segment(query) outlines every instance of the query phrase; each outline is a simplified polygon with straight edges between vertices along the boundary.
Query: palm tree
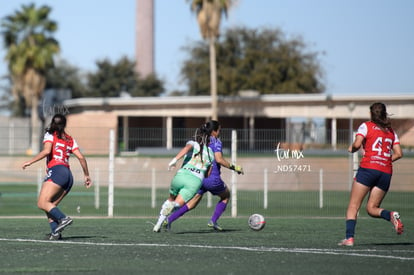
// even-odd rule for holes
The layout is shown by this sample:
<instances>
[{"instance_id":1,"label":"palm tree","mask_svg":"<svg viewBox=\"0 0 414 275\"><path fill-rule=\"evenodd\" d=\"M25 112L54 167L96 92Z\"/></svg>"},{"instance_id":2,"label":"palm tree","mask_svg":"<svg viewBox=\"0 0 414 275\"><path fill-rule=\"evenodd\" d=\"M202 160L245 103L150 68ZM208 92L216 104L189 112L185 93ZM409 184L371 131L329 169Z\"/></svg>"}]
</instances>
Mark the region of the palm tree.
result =
<instances>
[{"instance_id":1,"label":"palm tree","mask_svg":"<svg viewBox=\"0 0 414 275\"><path fill-rule=\"evenodd\" d=\"M2 22L4 44L7 49L6 59L12 84L13 99L17 102L20 98L24 98L26 106L31 108L31 123L32 131L30 152L33 154L39 151L40 126L38 112L38 105L46 83L46 73L47 69L53 67L53 56L60 51L58 43L51 35L57 30L57 23L48 18L51 8L47 6L43 6L37 9L34 4L22 5L21 10L17 11L12 15L5 17Z\"/></svg>"},{"instance_id":2,"label":"palm tree","mask_svg":"<svg viewBox=\"0 0 414 275\"><path fill-rule=\"evenodd\" d=\"M215 42L219 35L219 29L222 14L226 16L228 11L234 2L234 0L191 0L191 10L196 13L198 22L203 39L208 40L209 44L210 66L210 75L212 115L212 120L217 120L217 107L218 103L217 98L217 74L216 55Z\"/></svg>"}]
</instances>

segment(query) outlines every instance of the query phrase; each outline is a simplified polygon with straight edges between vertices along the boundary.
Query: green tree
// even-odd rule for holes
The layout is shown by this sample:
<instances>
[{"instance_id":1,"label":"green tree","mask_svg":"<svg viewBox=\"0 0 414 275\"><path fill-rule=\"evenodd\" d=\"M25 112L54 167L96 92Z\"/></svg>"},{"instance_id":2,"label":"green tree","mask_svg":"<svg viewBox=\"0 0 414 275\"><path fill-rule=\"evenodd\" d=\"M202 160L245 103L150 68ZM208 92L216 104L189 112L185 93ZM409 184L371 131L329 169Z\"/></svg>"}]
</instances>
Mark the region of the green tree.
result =
<instances>
[{"instance_id":1,"label":"green tree","mask_svg":"<svg viewBox=\"0 0 414 275\"><path fill-rule=\"evenodd\" d=\"M210 91L212 102L212 119L217 120L217 71L215 42L219 35L219 29L222 15L227 15L227 12L233 4L234 0L186 0L191 2L191 10L196 13L201 34L203 39L207 40L209 45Z\"/></svg>"},{"instance_id":2,"label":"green tree","mask_svg":"<svg viewBox=\"0 0 414 275\"><path fill-rule=\"evenodd\" d=\"M55 66L47 71L46 78L46 85L45 89L49 89L58 90L62 89L66 90L70 90L72 98L77 98L81 97L86 96L87 92L87 88L82 78L82 76L78 68L70 64L65 60L62 59L55 62Z\"/></svg>"},{"instance_id":3,"label":"green tree","mask_svg":"<svg viewBox=\"0 0 414 275\"><path fill-rule=\"evenodd\" d=\"M89 93L86 94L91 97L120 97L122 92L126 92L133 96L158 96L164 92L163 81L159 80L153 73L142 80L135 71L135 62L130 60L126 57L123 57L113 65L109 60L96 61L96 64L98 68L97 72L88 74L88 85Z\"/></svg>"},{"instance_id":4,"label":"green tree","mask_svg":"<svg viewBox=\"0 0 414 275\"><path fill-rule=\"evenodd\" d=\"M165 91L164 86L164 82L157 77L156 74L151 74L146 77L139 80L138 84L135 88L131 90L131 95L134 96L159 96Z\"/></svg>"},{"instance_id":5,"label":"green tree","mask_svg":"<svg viewBox=\"0 0 414 275\"><path fill-rule=\"evenodd\" d=\"M2 20L2 32L4 40L4 44L7 50L6 59L12 84L12 91L15 101L19 102L22 97L26 105L31 108L31 123L32 127L31 148L31 153L37 153L39 150L40 141L39 143L40 133L38 111L38 103L44 89L46 82L45 74L48 68L53 67L53 56L59 52L59 43L53 38L53 34L57 29L57 23L49 18L51 8L47 6L42 6L37 9L34 4L20 6L21 10L16 11L14 14L6 17Z\"/></svg>"},{"instance_id":6,"label":"green tree","mask_svg":"<svg viewBox=\"0 0 414 275\"><path fill-rule=\"evenodd\" d=\"M325 88L322 82L323 78L323 71L318 58L320 53L307 51L307 46L301 37L286 39L282 30L265 28L260 30L239 27L227 30L217 43L217 57L219 61L218 74L218 90L221 95L237 95L240 90L255 90L263 94L304 93L322 93ZM181 72L188 85L190 94L205 95L209 93L208 76L208 66L209 62L208 47L204 42L199 42L186 48L188 59L184 62Z\"/></svg>"}]
</instances>

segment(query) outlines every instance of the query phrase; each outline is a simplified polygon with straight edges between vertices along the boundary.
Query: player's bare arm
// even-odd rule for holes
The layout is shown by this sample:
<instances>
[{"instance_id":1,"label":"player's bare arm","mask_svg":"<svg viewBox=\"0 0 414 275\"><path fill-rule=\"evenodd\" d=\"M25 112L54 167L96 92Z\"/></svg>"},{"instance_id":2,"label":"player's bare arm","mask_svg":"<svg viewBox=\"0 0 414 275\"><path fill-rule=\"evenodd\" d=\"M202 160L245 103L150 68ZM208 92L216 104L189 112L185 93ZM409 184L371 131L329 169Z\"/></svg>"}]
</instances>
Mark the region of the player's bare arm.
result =
<instances>
[{"instance_id":1,"label":"player's bare arm","mask_svg":"<svg viewBox=\"0 0 414 275\"><path fill-rule=\"evenodd\" d=\"M227 167L225 168L230 168L231 164L225 159L224 158L221 152L216 152L214 153L215 159L215 161L221 165L222 166Z\"/></svg>"},{"instance_id":2,"label":"player's bare arm","mask_svg":"<svg viewBox=\"0 0 414 275\"><path fill-rule=\"evenodd\" d=\"M398 144L394 144L393 147L392 162L396 161L403 157L403 153L400 145Z\"/></svg>"},{"instance_id":3,"label":"player's bare arm","mask_svg":"<svg viewBox=\"0 0 414 275\"><path fill-rule=\"evenodd\" d=\"M92 184L92 182L89 173L89 171L86 159L80 151L81 150L76 150L72 152L78 159L83 171L84 175L84 184L88 189Z\"/></svg>"},{"instance_id":4,"label":"player's bare arm","mask_svg":"<svg viewBox=\"0 0 414 275\"><path fill-rule=\"evenodd\" d=\"M48 155L49 155L52 149L52 144L48 142L46 142L42 151L40 152L34 157L29 161L25 162L22 166L22 169L24 169L29 166L38 161L44 158Z\"/></svg>"},{"instance_id":5,"label":"player's bare arm","mask_svg":"<svg viewBox=\"0 0 414 275\"><path fill-rule=\"evenodd\" d=\"M357 151L361 148L364 138L363 136L357 135L355 138L354 142L352 144L348 149L349 154L350 153L353 153Z\"/></svg>"},{"instance_id":6,"label":"player's bare arm","mask_svg":"<svg viewBox=\"0 0 414 275\"><path fill-rule=\"evenodd\" d=\"M177 161L183 157L192 149L193 145L190 143L187 144L182 148L178 154L172 159L168 165L168 170L170 170L176 166Z\"/></svg>"}]
</instances>

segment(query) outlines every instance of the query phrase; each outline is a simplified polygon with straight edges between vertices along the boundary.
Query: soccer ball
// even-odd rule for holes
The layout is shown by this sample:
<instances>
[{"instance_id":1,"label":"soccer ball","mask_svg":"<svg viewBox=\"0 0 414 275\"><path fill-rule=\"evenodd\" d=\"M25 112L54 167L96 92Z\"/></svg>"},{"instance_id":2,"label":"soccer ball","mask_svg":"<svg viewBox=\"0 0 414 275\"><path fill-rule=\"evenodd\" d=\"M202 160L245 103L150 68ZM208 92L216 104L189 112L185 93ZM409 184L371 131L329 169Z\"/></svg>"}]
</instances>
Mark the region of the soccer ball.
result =
<instances>
[{"instance_id":1,"label":"soccer ball","mask_svg":"<svg viewBox=\"0 0 414 275\"><path fill-rule=\"evenodd\" d=\"M249 217L248 222L248 224L251 229L257 231L258 231L262 230L265 226L266 222L263 216L259 214L253 214Z\"/></svg>"}]
</instances>

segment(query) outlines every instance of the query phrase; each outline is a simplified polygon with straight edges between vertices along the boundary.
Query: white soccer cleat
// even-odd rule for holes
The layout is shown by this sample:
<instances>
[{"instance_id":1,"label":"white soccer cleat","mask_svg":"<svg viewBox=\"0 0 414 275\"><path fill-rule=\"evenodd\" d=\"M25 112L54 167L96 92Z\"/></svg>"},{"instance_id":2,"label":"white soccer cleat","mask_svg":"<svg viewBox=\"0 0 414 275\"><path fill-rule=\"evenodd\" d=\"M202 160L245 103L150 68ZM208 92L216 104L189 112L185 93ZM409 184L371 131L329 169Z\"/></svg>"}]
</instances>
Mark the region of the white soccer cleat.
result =
<instances>
[{"instance_id":1,"label":"white soccer cleat","mask_svg":"<svg viewBox=\"0 0 414 275\"><path fill-rule=\"evenodd\" d=\"M166 216L161 215L158 220L153 229L153 232L159 232L161 231L161 227L166 219Z\"/></svg>"}]
</instances>

